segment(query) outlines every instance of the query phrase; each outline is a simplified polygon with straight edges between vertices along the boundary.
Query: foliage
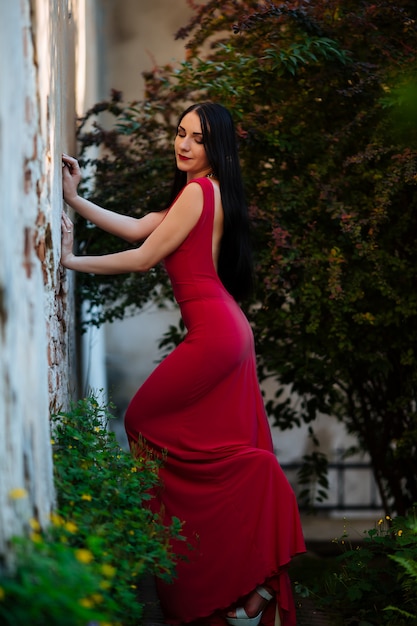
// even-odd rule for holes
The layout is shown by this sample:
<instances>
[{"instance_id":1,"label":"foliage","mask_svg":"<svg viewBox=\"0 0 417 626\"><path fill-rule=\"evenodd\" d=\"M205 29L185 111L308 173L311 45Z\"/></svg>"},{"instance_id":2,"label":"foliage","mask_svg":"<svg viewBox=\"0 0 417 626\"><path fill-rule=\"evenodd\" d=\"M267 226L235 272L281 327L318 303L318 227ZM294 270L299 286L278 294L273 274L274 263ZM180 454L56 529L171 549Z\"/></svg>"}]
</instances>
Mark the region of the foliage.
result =
<instances>
[{"instance_id":1,"label":"foliage","mask_svg":"<svg viewBox=\"0 0 417 626\"><path fill-rule=\"evenodd\" d=\"M301 505L305 505L308 511L309 506L312 507L312 503L320 503L326 500L329 487L328 472L328 458L319 450L315 450L310 454L306 454L303 458L304 462L300 468L297 475L298 484L302 487L298 495L298 500ZM319 444L316 437L312 435L317 447Z\"/></svg>"},{"instance_id":2,"label":"foliage","mask_svg":"<svg viewBox=\"0 0 417 626\"><path fill-rule=\"evenodd\" d=\"M45 626L83 626L94 620L104 625L107 621L107 611L102 606L103 597L100 585L107 583L107 579L97 569L78 560L76 550L61 542L55 533L49 533L44 538L37 532L33 539L23 539L15 540L16 564L13 573L0 575L0 621L3 626Z\"/></svg>"},{"instance_id":3,"label":"foliage","mask_svg":"<svg viewBox=\"0 0 417 626\"><path fill-rule=\"evenodd\" d=\"M415 564L417 556L417 528L415 516L412 512L408 518L382 519L378 521L377 527L366 532L363 541L354 546L346 533L338 542L343 552L308 580L307 587L303 587L304 591L314 599L316 606L322 609L331 616L333 624L360 624L368 626L377 626L388 625L403 626L415 624L417 613L417 587L415 573Z\"/></svg>"},{"instance_id":4,"label":"foliage","mask_svg":"<svg viewBox=\"0 0 417 626\"><path fill-rule=\"evenodd\" d=\"M404 617L413 620L417 623L417 562L416 558L417 530L417 520L415 514L413 518L410 517L406 522L405 527L409 526L411 539L413 542L412 549L402 552L389 555L391 560L398 564L402 570L399 577L406 601L406 605L395 606L391 605L386 607L386 611L392 613L394 618L396 613ZM411 603L407 602L411 597ZM401 532L398 529L397 535ZM403 610L407 607L407 611Z\"/></svg>"},{"instance_id":5,"label":"foliage","mask_svg":"<svg viewBox=\"0 0 417 626\"><path fill-rule=\"evenodd\" d=\"M170 160L172 125L181 102L206 98L224 103L237 121L243 170L250 202L256 253L257 303L249 312L256 336L261 378L274 377L280 386L276 397L266 407L281 428L292 428L304 422L311 426L319 413L338 417L358 440L358 446L368 453L386 512L404 514L417 498L416 356L417 334L417 263L415 242L417 231L417 139L415 121L415 76L417 60L417 11L414 1L303 0L282 2L239 0L210 1L194 7L195 17L177 35L187 38L188 58L177 71L167 65L148 74L145 101L133 108L111 102L100 106L116 112L116 130L79 134L83 146L105 146L104 156L95 161L99 177L92 199L106 198L107 205L129 211L142 196L145 211L166 203L165 171ZM148 286L144 276L127 285L138 306L155 294L159 276ZM120 304L118 288L112 292L112 279L101 279L97 302ZM103 237L91 228L92 236L84 239L90 252L106 250ZM319 460L315 473L324 487L322 454L318 453L305 461ZM280 391L285 387L300 399L296 407ZM117 313L124 314L124 301Z\"/></svg>"},{"instance_id":6,"label":"foliage","mask_svg":"<svg viewBox=\"0 0 417 626\"><path fill-rule=\"evenodd\" d=\"M145 572L151 572L169 582L173 574L175 557L172 551L170 541L174 535L179 537L180 522L174 518L171 528L166 528L161 522L157 512L152 513L149 507L152 492L159 485L158 470L163 461L152 456L145 446L141 447L137 457L121 449L113 433L108 430L107 424L111 416L107 408L100 406L94 398L77 402L68 413L61 413L53 418L53 436L56 448L55 457L55 476L58 496L57 511L64 519L71 519L78 528L76 535L71 534L67 539L79 547L86 546L102 564L113 568L116 573L108 593L117 605L117 619L125 626L137 623L138 613L132 609L136 602L138 582Z\"/></svg>"},{"instance_id":7,"label":"foliage","mask_svg":"<svg viewBox=\"0 0 417 626\"><path fill-rule=\"evenodd\" d=\"M108 430L109 407L101 405L92 397L75 403L68 412L62 412L52 418L55 481L57 496L56 510L52 515L50 527L43 533L34 519L32 539L18 542L17 565L14 572L0 579L0 616L5 626L50 625L84 626L93 621L104 625L137 626L142 610L138 595L144 575L154 574L169 582L175 574L175 558L171 545L172 540L182 540L179 520L173 518L171 527L164 526L157 512L151 512L152 495L159 484L158 472L163 460L155 458L142 445L137 457L121 449L113 433Z\"/></svg>"}]
</instances>

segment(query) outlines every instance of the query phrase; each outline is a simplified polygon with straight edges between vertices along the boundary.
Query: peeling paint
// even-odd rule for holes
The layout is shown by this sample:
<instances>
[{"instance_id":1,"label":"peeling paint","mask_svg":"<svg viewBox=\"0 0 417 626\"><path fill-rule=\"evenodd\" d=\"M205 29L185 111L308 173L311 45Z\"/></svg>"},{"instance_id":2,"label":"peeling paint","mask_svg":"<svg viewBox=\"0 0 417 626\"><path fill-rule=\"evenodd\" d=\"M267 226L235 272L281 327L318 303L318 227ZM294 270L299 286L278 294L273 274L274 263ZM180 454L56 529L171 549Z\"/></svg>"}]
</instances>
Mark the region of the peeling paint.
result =
<instances>
[{"instance_id":1,"label":"peeling paint","mask_svg":"<svg viewBox=\"0 0 417 626\"><path fill-rule=\"evenodd\" d=\"M32 186L32 173L30 168L30 164L29 160L25 160L24 171L24 188L25 194L29 194L31 190Z\"/></svg>"},{"instance_id":2,"label":"peeling paint","mask_svg":"<svg viewBox=\"0 0 417 626\"><path fill-rule=\"evenodd\" d=\"M32 265L31 254L32 250L31 241L31 233L30 229L26 227L24 230L24 243L23 262L23 266L25 270L27 279L30 279L32 275Z\"/></svg>"},{"instance_id":3,"label":"peeling paint","mask_svg":"<svg viewBox=\"0 0 417 626\"><path fill-rule=\"evenodd\" d=\"M0 285L0 326L2 333L3 337L4 337L6 322L7 324L8 313L5 300L6 300L5 290L3 285Z\"/></svg>"}]
</instances>

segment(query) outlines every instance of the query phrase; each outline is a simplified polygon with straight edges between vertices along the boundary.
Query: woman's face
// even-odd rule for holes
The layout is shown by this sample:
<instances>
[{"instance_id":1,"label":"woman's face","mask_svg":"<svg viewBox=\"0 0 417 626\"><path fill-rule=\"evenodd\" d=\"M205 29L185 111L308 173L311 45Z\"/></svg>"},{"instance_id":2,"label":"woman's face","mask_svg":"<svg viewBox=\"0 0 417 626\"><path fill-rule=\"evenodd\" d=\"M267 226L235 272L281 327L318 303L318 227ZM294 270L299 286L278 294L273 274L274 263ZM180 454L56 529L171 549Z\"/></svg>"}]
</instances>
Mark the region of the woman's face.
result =
<instances>
[{"instance_id":1,"label":"woman's face","mask_svg":"<svg viewBox=\"0 0 417 626\"><path fill-rule=\"evenodd\" d=\"M202 177L208 174L211 170L206 153L202 132L201 124L199 116L196 111L191 111L183 117L178 127L174 145L177 168L187 174L187 182L195 178Z\"/></svg>"}]
</instances>

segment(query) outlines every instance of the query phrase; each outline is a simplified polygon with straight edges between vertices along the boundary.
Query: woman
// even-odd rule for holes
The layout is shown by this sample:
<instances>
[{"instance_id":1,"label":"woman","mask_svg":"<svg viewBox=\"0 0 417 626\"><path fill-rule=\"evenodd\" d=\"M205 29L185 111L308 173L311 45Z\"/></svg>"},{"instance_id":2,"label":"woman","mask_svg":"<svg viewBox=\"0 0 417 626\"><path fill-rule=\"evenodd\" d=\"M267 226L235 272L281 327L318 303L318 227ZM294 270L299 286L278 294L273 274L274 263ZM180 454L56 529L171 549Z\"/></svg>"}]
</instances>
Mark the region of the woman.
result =
<instances>
[{"instance_id":1,"label":"woman","mask_svg":"<svg viewBox=\"0 0 417 626\"><path fill-rule=\"evenodd\" d=\"M170 585L157 580L159 598L168 624L196 623L256 626L260 623L295 625L295 612L287 570L292 555L305 551L295 496L273 453L271 436L257 379L253 336L250 326L236 301L247 295L251 287L251 264L248 219L237 153L235 132L230 113L219 104L205 103L190 106L180 118L174 144L176 167L172 201L168 209L138 219L117 215L77 196L80 171L76 160L63 155L64 199L76 212L103 229L132 243L143 242L139 247L119 253L93 257L73 255L72 222L63 214L62 264L69 269L100 274L145 271L164 260L187 331L186 339L156 368L131 401L124 422L132 450L143 440L155 453L167 453L161 473L163 487L157 501L167 521L174 515L184 522L183 532L188 541L173 546L179 556L176 580Z\"/></svg>"}]
</instances>

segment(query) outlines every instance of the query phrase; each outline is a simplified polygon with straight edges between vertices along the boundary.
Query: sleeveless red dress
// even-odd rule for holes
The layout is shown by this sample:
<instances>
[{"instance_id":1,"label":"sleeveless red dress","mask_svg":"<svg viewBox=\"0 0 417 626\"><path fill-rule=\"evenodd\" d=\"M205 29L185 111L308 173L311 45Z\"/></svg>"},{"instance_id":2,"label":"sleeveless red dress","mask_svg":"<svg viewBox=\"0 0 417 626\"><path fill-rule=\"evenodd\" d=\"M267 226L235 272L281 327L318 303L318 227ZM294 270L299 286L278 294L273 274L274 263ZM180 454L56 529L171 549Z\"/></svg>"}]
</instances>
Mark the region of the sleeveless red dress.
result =
<instances>
[{"instance_id":1,"label":"sleeveless red dress","mask_svg":"<svg viewBox=\"0 0 417 626\"><path fill-rule=\"evenodd\" d=\"M273 452L271 435L257 378L253 334L246 317L218 278L212 259L212 235L214 215L214 191L210 179L193 180L201 185L204 195L204 207L198 222L180 247L164 261L188 332L183 342L161 362L137 392L127 409L125 426L132 449L141 436L155 452L168 451L161 474L163 487L158 496L167 524L173 515L184 522L183 532L188 541L174 544L175 552L186 557L178 562L176 579L170 585L157 580L158 593L167 623L178 624L206 619L205 624L225 624L224 610L268 578L275 590L283 626L295 625L295 612L287 569L291 556L305 551L304 543L295 496ZM262 619L263 624L274 623L275 605L271 601Z\"/></svg>"}]
</instances>

